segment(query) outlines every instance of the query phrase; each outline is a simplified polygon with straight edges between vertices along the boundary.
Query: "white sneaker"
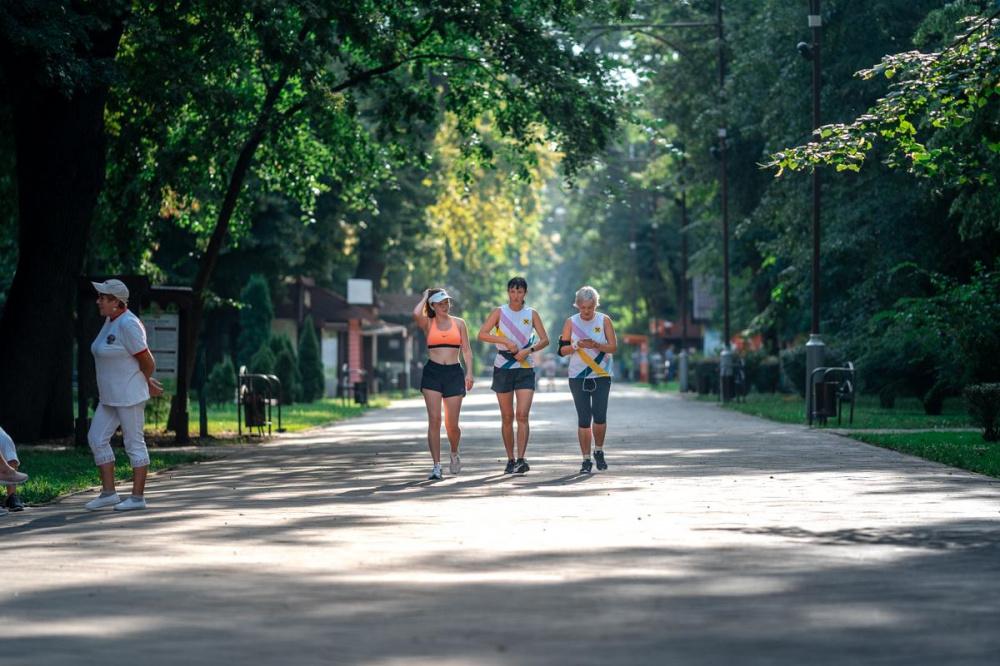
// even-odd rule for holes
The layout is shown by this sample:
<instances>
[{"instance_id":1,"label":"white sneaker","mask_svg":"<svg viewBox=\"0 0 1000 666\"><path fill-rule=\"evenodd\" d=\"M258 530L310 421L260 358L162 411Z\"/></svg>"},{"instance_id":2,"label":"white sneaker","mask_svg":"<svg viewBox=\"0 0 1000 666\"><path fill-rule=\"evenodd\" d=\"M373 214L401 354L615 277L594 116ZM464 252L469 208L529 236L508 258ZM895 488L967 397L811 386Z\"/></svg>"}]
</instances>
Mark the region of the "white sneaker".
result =
<instances>
[{"instance_id":1,"label":"white sneaker","mask_svg":"<svg viewBox=\"0 0 1000 666\"><path fill-rule=\"evenodd\" d=\"M130 496L114 506L114 511L125 511L146 509L147 505L143 497L137 498L133 496Z\"/></svg>"},{"instance_id":2,"label":"white sneaker","mask_svg":"<svg viewBox=\"0 0 1000 666\"><path fill-rule=\"evenodd\" d=\"M443 478L442 470L440 464L435 464L432 469L432 471L427 478L429 480L442 480Z\"/></svg>"},{"instance_id":3,"label":"white sneaker","mask_svg":"<svg viewBox=\"0 0 1000 666\"><path fill-rule=\"evenodd\" d=\"M87 510L98 510L110 506L116 505L121 502L121 499L117 493L107 496L100 496L86 503L84 506Z\"/></svg>"},{"instance_id":4,"label":"white sneaker","mask_svg":"<svg viewBox=\"0 0 1000 666\"><path fill-rule=\"evenodd\" d=\"M454 475L458 475L461 470L461 460L459 454L451 454L450 458L450 462L449 469L450 473Z\"/></svg>"}]
</instances>

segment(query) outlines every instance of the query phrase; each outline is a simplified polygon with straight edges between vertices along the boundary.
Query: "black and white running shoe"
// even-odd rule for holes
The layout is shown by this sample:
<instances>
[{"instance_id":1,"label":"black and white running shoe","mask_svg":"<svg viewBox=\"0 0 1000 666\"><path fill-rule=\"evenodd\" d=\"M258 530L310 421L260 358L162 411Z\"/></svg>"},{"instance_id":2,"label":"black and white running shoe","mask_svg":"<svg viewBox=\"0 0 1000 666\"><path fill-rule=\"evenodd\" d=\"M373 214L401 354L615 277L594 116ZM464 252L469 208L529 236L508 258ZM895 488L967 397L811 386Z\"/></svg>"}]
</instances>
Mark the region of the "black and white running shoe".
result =
<instances>
[{"instance_id":1,"label":"black and white running shoe","mask_svg":"<svg viewBox=\"0 0 1000 666\"><path fill-rule=\"evenodd\" d=\"M593 463L590 459L585 459L582 463L579 474L588 474L592 473L592 469Z\"/></svg>"},{"instance_id":2,"label":"black and white running shoe","mask_svg":"<svg viewBox=\"0 0 1000 666\"><path fill-rule=\"evenodd\" d=\"M595 449L593 455L598 470L606 470L608 466L605 459L603 450L599 449Z\"/></svg>"},{"instance_id":3,"label":"black and white running shoe","mask_svg":"<svg viewBox=\"0 0 1000 666\"><path fill-rule=\"evenodd\" d=\"M519 458L516 462L512 473L518 474L522 474L530 470L530 467L524 458Z\"/></svg>"},{"instance_id":4,"label":"black and white running shoe","mask_svg":"<svg viewBox=\"0 0 1000 666\"><path fill-rule=\"evenodd\" d=\"M513 459L509 459L506 464L504 472L506 474L510 474L514 472L515 466L515 462Z\"/></svg>"}]
</instances>

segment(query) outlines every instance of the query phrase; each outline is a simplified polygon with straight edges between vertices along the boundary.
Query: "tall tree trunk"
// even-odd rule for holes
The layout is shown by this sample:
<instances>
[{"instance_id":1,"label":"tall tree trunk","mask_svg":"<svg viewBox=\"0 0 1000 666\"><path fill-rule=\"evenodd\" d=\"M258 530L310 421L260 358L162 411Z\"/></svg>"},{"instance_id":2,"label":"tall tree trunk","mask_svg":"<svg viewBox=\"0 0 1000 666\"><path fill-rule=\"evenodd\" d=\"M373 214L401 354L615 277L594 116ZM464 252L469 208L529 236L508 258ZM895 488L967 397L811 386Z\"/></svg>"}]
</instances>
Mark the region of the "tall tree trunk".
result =
<instances>
[{"instance_id":1,"label":"tall tree trunk","mask_svg":"<svg viewBox=\"0 0 1000 666\"><path fill-rule=\"evenodd\" d=\"M0 322L0 422L16 440L27 441L72 434L73 319L77 280L82 269L92 216L104 179L106 157L104 115L108 84L96 83L67 96L44 86L35 77L35 70L5 48L0 48L0 59L10 89L14 122L19 224L19 255L17 267ZM89 58L113 60L123 31L123 18L118 16L91 34Z\"/></svg>"}]
</instances>

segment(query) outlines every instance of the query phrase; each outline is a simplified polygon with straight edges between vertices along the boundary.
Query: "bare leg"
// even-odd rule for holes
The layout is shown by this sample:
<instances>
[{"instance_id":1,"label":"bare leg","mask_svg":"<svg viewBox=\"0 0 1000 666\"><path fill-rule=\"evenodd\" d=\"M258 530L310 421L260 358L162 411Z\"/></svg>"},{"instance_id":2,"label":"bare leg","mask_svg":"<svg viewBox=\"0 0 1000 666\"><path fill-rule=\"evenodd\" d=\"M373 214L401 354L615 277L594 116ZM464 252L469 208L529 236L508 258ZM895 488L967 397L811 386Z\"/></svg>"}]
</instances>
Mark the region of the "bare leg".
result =
<instances>
[{"instance_id":1,"label":"bare leg","mask_svg":"<svg viewBox=\"0 0 1000 666\"><path fill-rule=\"evenodd\" d=\"M534 391L530 389L515 390L517 399L516 412L516 418L518 426L517 434L518 452L518 458L524 458L529 437L530 432L529 423L529 416L533 398Z\"/></svg>"},{"instance_id":2,"label":"bare leg","mask_svg":"<svg viewBox=\"0 0 1000 666\"><path fill-rule=\"evenodd\" d=\"M432 459L435 464L440 464L440 431L442 420L441 414L442 406L442 393L423 388L423 393L428 413L428 429L427 434L429 450L432 456Z\"/></svg>"},{"instance_id":3,"label":"bare leg","mask_svg":"<svg viewBox=\"0 0 1000 666\"><path fill-rule=\"evenodd\" d=\"M603 448L607 427L607 423L599 424L593 424L593 431L595 442L595 446L599 449Z\"/></svg>"},{"instance_id":4,"label":"bare leg","mask_svg":"<svg viewBox=\"0 0 1000 666\"><path fill-rule=\"evenodd\" d=\"M19 460L12 460L10 461L4 461L8 466L11 470L17 471L19 467ZM17 485L8 484L6 490L8 496L16 494ZM0 456L0 460L2 460L2 456Z\"/></svg>"},{"instance_id":5,"label":"bare leg","mask_svg":"<svg viewBox=\"0 0 1000 666\"><path fill-rule=\"evenodd\" d=\"M142 497L144 493L144 489L148 471L148 464L147 466L137 467L133 468L133 476L132 495L136 497Z\"/></svg>"},{"instance_id":6,"label":"bare leg","mask_svg":"<svg viewBox=\"0 0 1000 666\"><path fill-rule=\"evenodd\" d=\"M452 454L458 453L462 433L459 424L459 417L462 403L464 396L459 395L443 399L444 405L445 426Z\"/></svg>"},{"instance_id":7,"label":"bare leg","mask_svg":"<svg viewBox=\"0 0 1000 666\"><path fill-rule=\"evenodd\" d=\"M508 459L514 459L514 432L513 428L514 416L514 392L508 392L506 393L497 393L497 397L501 413L501 434Z\"/></svg>"},{"instance_id":8,"label":"bare leg","mask_svg":"<svg viewBox=\"0 0 1000 666\"><path fill-rule=\"evenodd\" d=\"M582 455L585 458L589 459L591 454L591 428L582 428L578 427L578 438Z\"/></svg>"},{"instance_id":9,"label":"bare leg","mask_svg":"<svg viewBox=\"0 0 1000 666\"><path fill-rule=\"evenodd\" d=\"M98 466L102 487L102 491L105 493L110 493L115 492L115 462L110 462Z\"/></svg>"}]
</instances>

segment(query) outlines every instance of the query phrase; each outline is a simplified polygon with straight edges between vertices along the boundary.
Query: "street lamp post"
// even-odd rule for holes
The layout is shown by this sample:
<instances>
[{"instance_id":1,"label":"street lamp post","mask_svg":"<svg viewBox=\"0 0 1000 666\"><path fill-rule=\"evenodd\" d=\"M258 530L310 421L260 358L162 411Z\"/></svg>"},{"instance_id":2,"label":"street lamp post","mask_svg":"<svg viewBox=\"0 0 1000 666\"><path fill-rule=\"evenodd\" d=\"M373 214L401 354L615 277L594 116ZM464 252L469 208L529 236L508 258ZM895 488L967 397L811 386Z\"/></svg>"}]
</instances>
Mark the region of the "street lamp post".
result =
<instances>
[{"instance_id":1,"label":"street lamp post","mask_svg":"<svg viewBox=\"0 0 1000 666\"><path fill-rule=\"evenodd\" d=\"M688 292L688 282L687 278L688 264L687 215L686 190L686 184L684 180L684 172L685 161L682 154L682 171L680 185L680 194L678 199L681 215L681 227L680 231L682 264L681 269L680 307L681 325L681 347L679 355L679 369L678 376L680 393L688 392L688 356L687 352Z\"/></svg>"},{"instance_id":2,"label":"street lamp post","mask_svg":"<svg viewBox=\"0 0 1000 666\"><path fill-rule=\"evenodd\" d=\"M728 193L727 160L727 128L723 126L718 129L720 172L723 261L723 304L724 312L723 345L720 355L720 399L727 403L733 396L734 372L734 359L730 344L731 335L730 324L730 291ZM720 106L723 123L725 119L725 82L726 66L724 49L725 45L722 0L716 0L716 22L717 28Z\"/></svg>"},{"instance_id":3,"label":"street lamp post","mask_svg":"<svg viewBox=\"0 0 1000 666\"><path fill-rule=\"evenodd\" d=\"M811 282L811 327L810 338L806 345L806 417L808 418L813 400L812 372L815 368L823 366L826 352L826 347L820 334L820 290L821 186L819 169L815 166L812 171L812 252L811 265L812 269ZM820 104L821 78L821 37L822 23L820 7L821 0L809 0L810 4L808 23L811 30L812 44L799 44L799 50L802 55L812 61L812 123L815 131L821 126Z\"/></svg>"}]
</instances>

